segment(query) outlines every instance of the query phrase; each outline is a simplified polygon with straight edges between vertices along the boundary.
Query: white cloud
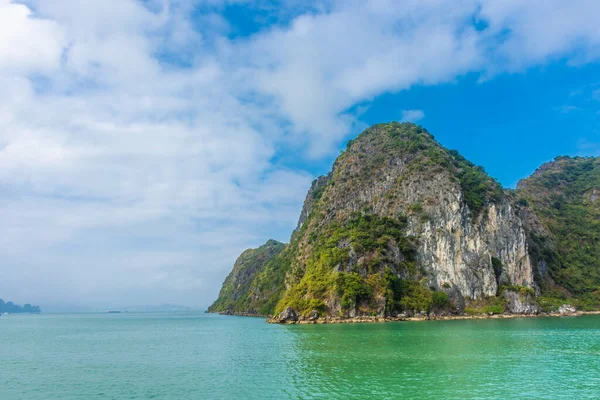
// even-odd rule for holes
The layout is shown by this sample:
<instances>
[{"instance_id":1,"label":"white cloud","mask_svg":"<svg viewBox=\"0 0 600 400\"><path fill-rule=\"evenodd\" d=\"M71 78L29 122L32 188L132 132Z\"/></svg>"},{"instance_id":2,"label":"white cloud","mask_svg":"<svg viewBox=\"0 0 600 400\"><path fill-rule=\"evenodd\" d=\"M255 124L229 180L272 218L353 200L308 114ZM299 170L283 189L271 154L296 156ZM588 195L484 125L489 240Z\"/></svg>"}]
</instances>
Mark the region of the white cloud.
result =
<instances>
[{"instance_id":1,"label":"white cloud","mask_svg":"<svg viewBox=\"0 0 600 400\"><path fill-rule=\"evenodd\" d=\"M172 38L170 30L184 16L170 15L167 6L155 15L134 1L122 1L117 8L98 2L43 1L39 3L35 19L24 5L4 4L12 14L17 11L30 16L22 20L34 53L36 42L57 50L58 58L50 70L48 61L31 56L26 65L18 54L4 59L0 80L4 89L0 94L0 182L4 189L0 214L6 228L0 241L2 276L11 275L0 283L3 296L25 301L50 301L55 295L64 301L84 299L94 303L108 296L125 302L176 301L194 304L206 304L239 252L248 246L259 244L272 235L284 240L294 225L310 175L270 166L275 146L265 114L269 112L239 99L222 65L200 47L193 69L180 69L162 65L155 56ZM179 30L175 35L176 45L199 43L196 34ZM51 36L36 26L55 26L64 36ZM30 72L44 73L31 79ZM131 292L138 292L139 299L131 298ZM41 78L44 88L35 87Z\"/></svg>"},{"instance_id":2,"label":"white cloud","mask_svg":"<svg viewBox=\"0 0 600 400\"><path fill-rule=\"evenodd\" d=\"M0 50L0 72L4 73L27 72L25 73L48 72L59 67L62 49L65 43L63 29L55 21L32 18L31 11L26 5L13 4L8 0L0 0Z\"/></svg>"},{"instance_id":3,"label":"white cloud","mask_svg":"<svg viewBox=\"0 0 600 400\"><path fill-rule=\"evenodd\" d=\"M594 61L600 59L600 28L596 16L600 9L600 3L594 0L579 0L568 2L557 0L536 0L528 1L511 0L507 1L481 1L480 18L489 24L486 34L493 38L490 42L490 57L494 63L489 68L497 71L506 68L510 70L519 70L554 59L567 58L573 63L580 63Z\"/></svg>"},{"instance_id":4,"label":"white cloud","mask_svg":"<svg viewBox=\"0 0 600 400\"><path fill-rule=\"evenodd\" d=\"M416 122L424 118L425 114L422 110L402 110L402 117L401 121L406 122Z\"/></svg>"},{"instance_id":5,"label":"white cloud","mask_svg":"<svg viewBox=\"0 0 600 400\"><path fill-rule=\"evenodd\" d=\"M494 74L525 69L563 56L575 64L599 59L600 32L593 16L600 12L600 3L592 1L563 2L498 2L469 0L385 1L341 1L308 8L281 10L286 24L265 27L250 37L227 38L234 22L223 19L218 2L61 0L32 0L21 3L0 0L0 216L5 227L0 239L0 293L17 301L99 301L209 303L239 251L273 236L285 240L294 224L311 177L303 171L289 169L273 161L286 152L302 160L334 154L340 142L362 124L353 107L364 109L375 96L416 86L448 82L468 73ZM403 119L414 121L424 117L421 110L404 110ZM198 3L206 14L191 16Z\"/></svg>"},{"instance_id":6,"label":"white cloud","mask_svg":"<svg viewBox=\"0 0 600 400\"><path fill-rule=\"evenodd\" d=\"M359 101L369 100L382 92L405 89L416 83L435 83L451 79L480 65L483 60L477 46L477 36L474 28L466 26L462 29L456 29L471 17L473 10L468 3L428 2L390 2L384 5L380 2L342 2L330 12L299 16L287 29L275 28L250 39L245 53L257 78L249 83L256 83L255 89L272 96L281 113L293 122L293 129L308 136L312 154L318 156L329 152L348 132L354 121L353 115L347 115L347 110Z\"/></svg>"}]
</instances>

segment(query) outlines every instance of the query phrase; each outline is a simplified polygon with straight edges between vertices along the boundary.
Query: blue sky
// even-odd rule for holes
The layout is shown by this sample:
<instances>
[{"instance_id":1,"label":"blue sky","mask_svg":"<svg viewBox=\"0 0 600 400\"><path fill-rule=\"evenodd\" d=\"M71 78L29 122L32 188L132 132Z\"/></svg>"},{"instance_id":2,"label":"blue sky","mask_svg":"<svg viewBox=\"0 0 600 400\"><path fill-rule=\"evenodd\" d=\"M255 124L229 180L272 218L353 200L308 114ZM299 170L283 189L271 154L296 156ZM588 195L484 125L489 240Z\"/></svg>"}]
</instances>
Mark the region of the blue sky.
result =
<instances>
[{"instance_id":1,"label":"blue sky","mask_svg":"<svg viewBox=\"0 0 600 400\"><path fill-rule=\"evenodd\" d=\"M579 156L600 156L600 92L593 93L600 88L600 64L571 67L561 60L542 68L533 68L524 72L503 74L492 79L481 82L477 73L458 78L452 82L433 86L417 85L401 92L384 94L373 99L359 118L366 126L381 122L404 120L403 110L420 111L416 118L408 118L428 129L446 147L458 150L471 161L482 166L507 188L514 188L519 180L530 175L542 164L562 155ZM303 166L314 174L324 174L330 167L334 157L329 157L326 161ZM353 137L362 129L358 128L349 136Z\"/></svg>"},{"instance_id":2,"label":"blue sky","mask_svg":"<svg viewBox=\"0 0 600 400\"><path fill-rule=\"evenodd\" d=\"M600 140L600 100L594 97L594 90L600 89L600 65L569 67L561 60L541 68L533 68L523 72L503 74L485 82L479 82L477 74L458 78L455 82L432 86L418 86L404 92L377 97L363 119L368 124L394 119L401 119L400 109L407 107L423 110L425 116L417 122L426 127L444 146L456 149L473 162L483 166L506 187L514 187L518 180L529 175L543 163L561 155L600 155L600 150L596 145Z\"/></svg>"},{"instance_id":3,"label":"blue sky","mask_svg":"<svg viewBox=\"0 0 600 400\"><path fill-rule=\"evenodd\" d=\"M337 1L121 0L115 3L97 0L0 0L0 211L5 230L0 238L0 297L55 306L109 307L130 304L179 303L201 307L211 302L239 252L273 238L286 241L297 220L305 194L313 178L326 172L347 141L372 123L410 120L425 126L444 146L456 149L509 187L557 155L600 155L600 32L597 21L600 10L598 1L516 0Z\"/></svg>"}]
</instances>

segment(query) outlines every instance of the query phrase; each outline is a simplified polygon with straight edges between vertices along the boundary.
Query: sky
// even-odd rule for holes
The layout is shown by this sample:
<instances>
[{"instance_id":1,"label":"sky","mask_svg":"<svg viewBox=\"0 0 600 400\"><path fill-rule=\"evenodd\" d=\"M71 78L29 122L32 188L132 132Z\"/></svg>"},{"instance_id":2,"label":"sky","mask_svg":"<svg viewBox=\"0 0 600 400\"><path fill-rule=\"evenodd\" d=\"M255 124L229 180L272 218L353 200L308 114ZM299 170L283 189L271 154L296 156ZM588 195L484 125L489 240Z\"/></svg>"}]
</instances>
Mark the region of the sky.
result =
<instances>
[{"instance_id":1,"label":"sky","mask_svg":"<svg viewBox=\"0 0 600 400\"><path fill-rule=\"evenodd\" d=\"M509 187L557 155L600 156L600 2L593 0L502 0L243 1L221 0L0 0L0 294L0 298L54 308L108 308L122 305L176 303L202 308L212 303L239 253L271 238L287 241L297 221L306 192L313 178L326 173L345 143L373 123L408 120L424 126L446 147L456 149Z\"/></svg>"}]
</instances>

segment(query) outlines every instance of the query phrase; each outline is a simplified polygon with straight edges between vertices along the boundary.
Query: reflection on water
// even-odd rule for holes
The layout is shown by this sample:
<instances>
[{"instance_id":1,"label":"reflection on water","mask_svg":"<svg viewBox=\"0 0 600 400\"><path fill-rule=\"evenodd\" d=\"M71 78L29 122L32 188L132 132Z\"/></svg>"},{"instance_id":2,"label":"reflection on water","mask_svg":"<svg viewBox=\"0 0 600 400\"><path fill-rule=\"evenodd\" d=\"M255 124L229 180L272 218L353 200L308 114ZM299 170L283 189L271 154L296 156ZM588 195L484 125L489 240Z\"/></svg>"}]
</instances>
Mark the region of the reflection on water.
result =
<instances>
[{"instance_id":1,"label":"reflection on water","mask_svg":"<svg viewBox=\"0 0 600 400\"><path fill-rule=\"evenodd\" d=\"M600 398L600 317L416 322L373 324L279 326L266 324L262 319L208 315L197 313L167 314L130 314L116 315L52 315L3 317L0 323L1 400L98 399L313 399L432 398L455 399L486 398L579 399Z\"/></svg>"},{"instance_id":2,"label":"reflection on water","mask_svg":"<svg viewBox=\"0 0 600 400\"><path fill-rule=\"evenodd\" d=\"M297 364L292 365L293 381L302 397L379 398L546 398L551 399L600 398L600 360L597 355L600 348L600 319L596 317L566 318L423 322L407 323L321 326L309 325L284 327L294 336L299 355Z\"/></svg>"}]
</instances>

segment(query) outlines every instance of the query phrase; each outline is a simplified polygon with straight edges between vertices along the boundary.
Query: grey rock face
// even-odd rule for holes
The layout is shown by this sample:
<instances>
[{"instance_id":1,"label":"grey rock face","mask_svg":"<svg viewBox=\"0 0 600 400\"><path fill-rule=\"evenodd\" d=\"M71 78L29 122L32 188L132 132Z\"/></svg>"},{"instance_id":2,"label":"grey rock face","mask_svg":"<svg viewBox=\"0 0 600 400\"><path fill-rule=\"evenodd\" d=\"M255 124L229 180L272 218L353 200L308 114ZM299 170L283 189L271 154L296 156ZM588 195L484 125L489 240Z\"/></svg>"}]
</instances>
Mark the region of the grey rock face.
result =
<instances>
[{"instance_id":1,"label":"grey rock face","mask_svg":"<svg viewBox=\"0 0 600 400\"><path fill-rule=\"evenodd\" d=\"M278 322L281 323L293 323L298 321L298 316L295 310L289 307L279 314Z\"/></svg>"},{"instance_id":2,"label":"grey rock face","mask_svg":"<svg viewBox=\"0 0 600 400\"><path fill-rule=\"evenodd\" d=\"M438 288L450 286L457 289L463 297L474 299L496 295L502 282L536 289L533 264L530 258L526 231L510 200L505 196L486 204L477 215L466 204L460 182L446 169L428 165L417 170L411 163L413 155L399 154L387 159L376 168L371 167L370 174L367 179L364 165L373 165L380 156L379 136L374 139L364 138L352 153L337 161L332 174L336 187L328 186L325 191L328 213L323 222L356 212L371 212L383 217L396 218L399 214L408 217L408 234L418 238L418 262L427 272L429 285ZM499 277L494 270L494 259L502 265Z\"/></svg>"},{"instance_id":3,"label":"grey rock face","mask_svg":"<svg viewBox=\"0 0 600 400\"><path fill-rule=\"evenodd\" d=\"M250 249L245 251L238 259L234 265L232 272L228 278L231 282L231 287L234 289L231 296L234 301L246 294L246 288L254 278L257 272L265 263L283 250L285 244L270 239L266 244L256 249Z\"/></svg>"},{"instance_id":4,"label":"grey rock face","mask_svg":"<svg viewBox=\"0 0 600 400\"><path fill-rule=\"evenodd\" d=\"M331 176L327 175L328 176L321 176L314 180L309 190L305 199L296 230L300 229L308 217L308 216L312 210L314 203L317 201L326 185L329 183Z\"/></svg>"},{"instance_id":5,"label":"grey rock face","mask_svg":"<svg viewBox=\"0 0 600 400\"><path fill-rule=\"evenodd\" d=\"M539 314L540 308L532 296L519 293L511 291L505 291L504 296L507 302L507 311L512 314L535 315Z\"/></svg>"},{"instance_id":6,"label":"grey rock face","mask_svg":"<svg viewBox=\"0 0 600 400\"><path fill-rule=\"evenodd\" d=\"M594 189L586 196L588 197L590 202L593 203L594 203L600 199L600 189Z\"/></svg>"},{"instance_id":7,"label":"grey rock face","mask_svg":"<svg viewBox=\"0 0 600 400\"><path fill-rule=\"evenodd\" d=\"M502 266L500 280L506 283L535 288L533 269L528 250L526 233L519 218L515 214L511 204L505 199L496 204L489 204L474 221L471 217L468 209L462 202L462 193L448 182L442 188L429 193L415 186L413 193L420 194L423 199L434 196L441 200L424 209L428 212L428 220L424 222L414 217L410 218L411 233L420 238L419 253L420 263L430 269L433 276L430 284L438 288L447 283L457 288L463 296L474 299L497 294L499 283L493 267L493 258L499 260Z\"/></svg>"},{"instance_id":8,"label":"grey rock face","mask_svg":"<svg viewBox=\"0 0 600 400\"><path fill-rule=\"evenodd\" d=\"M564 304L560 306L558 312L562 315L567 315L576 313L576 311L575 307L572 306L567 304Z\"/></svg>"}]
</instances>

